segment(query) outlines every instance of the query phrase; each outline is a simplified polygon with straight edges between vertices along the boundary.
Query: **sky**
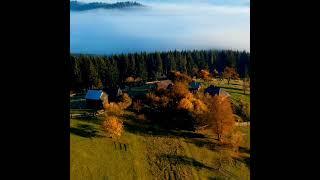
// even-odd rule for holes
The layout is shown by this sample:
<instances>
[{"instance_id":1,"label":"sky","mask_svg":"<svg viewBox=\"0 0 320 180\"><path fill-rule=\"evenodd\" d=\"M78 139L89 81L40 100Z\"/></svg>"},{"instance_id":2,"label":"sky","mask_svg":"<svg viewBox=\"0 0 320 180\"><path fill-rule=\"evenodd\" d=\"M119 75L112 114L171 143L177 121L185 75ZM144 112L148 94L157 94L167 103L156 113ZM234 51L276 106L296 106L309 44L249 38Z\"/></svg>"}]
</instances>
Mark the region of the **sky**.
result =
<instances>
[{"instance_id":1,"label":"sky","mask_svg":"<svg viewBox=\"0 0 320 180\"><path fill-rule=\"evenodd\" d=\"M84 12L71 12L71 53L82 53L105 54L134 52L147 51L157 51L195 49L224 49L243 50L250 51L250 10L249 1L245 0L196 0L136 0L149 7L145 9L129 10L96 10ZM81 2L97 2L93 0L81 0ZM107 0L99 0L99 2L118 2Z\"/></svg>"}]
</instances>

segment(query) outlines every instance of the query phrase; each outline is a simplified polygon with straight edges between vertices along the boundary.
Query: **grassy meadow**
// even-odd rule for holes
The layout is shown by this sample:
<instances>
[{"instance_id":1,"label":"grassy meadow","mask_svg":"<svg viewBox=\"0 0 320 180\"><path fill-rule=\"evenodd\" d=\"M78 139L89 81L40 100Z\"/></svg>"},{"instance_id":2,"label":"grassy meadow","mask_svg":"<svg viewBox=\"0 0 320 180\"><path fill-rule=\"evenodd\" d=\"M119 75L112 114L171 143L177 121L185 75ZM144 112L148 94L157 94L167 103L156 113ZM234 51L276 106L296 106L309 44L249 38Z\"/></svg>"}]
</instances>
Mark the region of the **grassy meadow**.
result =
<instances>
[{"instance_id":1,"label":"grassy meadow","mask_svg":"<svg viewBox=\"0 0 320 180\"><path fill-rule=\"evenodd\" d=\"M196 132L178 130L166 130L153 126L133 112L126 110L121 117L124 123L125 132L118 140L114 140L108 137L103 131L101 125L104 116L90 117L74 117L70 119L70 136L71 150L70 154L71 170L71 180L92 179L102 180L106 179L212 179L250 179L250 126L237 127L245 136L238 153L235 153L218 146L213 137L213 134L208 130ZM229 93L234 101L241 99L245 101L250 102L249 92L244 96L242 89L241 81L231 81L229 86L223 81L212 81L203 85L208 86L211 82L223 88ZM82 107L81 104L85 101L80 97L74 97L71 100L71 114L83 113L90 110L82 109L76 109L72 107Z\"/></svg>"}]
</instances>

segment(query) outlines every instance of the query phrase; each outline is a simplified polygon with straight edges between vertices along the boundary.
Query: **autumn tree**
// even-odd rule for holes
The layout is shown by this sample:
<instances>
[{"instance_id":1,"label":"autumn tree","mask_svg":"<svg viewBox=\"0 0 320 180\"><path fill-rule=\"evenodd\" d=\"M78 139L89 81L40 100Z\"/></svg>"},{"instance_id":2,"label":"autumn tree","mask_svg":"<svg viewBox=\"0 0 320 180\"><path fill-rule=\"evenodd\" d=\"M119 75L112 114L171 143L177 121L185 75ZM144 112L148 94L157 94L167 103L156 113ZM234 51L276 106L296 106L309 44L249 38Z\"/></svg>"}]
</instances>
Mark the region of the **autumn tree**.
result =
<instances>
[{"instance_id":1,"label":"autumn tree","mask_svg":"<svg viewBox=\"0 0 320 180\"><path fill-rule=\"evenodd\" d=\"M104 122L103 123L103 128L107 134L111 136L112 138L119 139L123 132L123 122L120 120L115 116L107 116Z\"/></svg>"},{"instance_id":2,"label":"autumn tree","mask_svg":"<svg viewBox=\"0 0 320 180\"><path fill-rule=\"evenodd\" d=\"M123 114L124 113L123 108L123 107L119 105L120 104L114 102L110 103L106 102L103 106L104 106L104 111L105 109L106 116L118 116Z\"/></svg>"},{"instance_id":3,"label":"autumn tree","mask_svg":"<svg viewBox=\"0 0 320 180\"><path fill-rule=\"evenodd\" d=\"M187 98L183 98L183 100L182 98L177 107L179 109L181 109L191 111L193 111L194 107L192 102L191 100Z\"/></svg>"},{"instance_id":4,"label":"autumn tree","mask_svg":"<svg viewBox=\"0 0 320 180\"><path fill-rule=\"evenodd\" d=\"M118 104L122 109L126 109L127 108L132 104L132 100L128 94L127 93L123 93L120 98L120 102Z\"/></svg>"},{"instance_id":5,"label":"autumn tree","mask_svg":"<svg viewBox=\"0 0 320 180\"><path fill-rule=\"evenodd\" d=\"M186 83L180 82L176 82L174 86L173 87L173 91L172 89L173 96L175 96L177 98L181 99L187 96L189 93L188 87Z\"/></svg>"},{"instance_id":6,"label":"autumn tree","mask_svg":"<svg viewBox=\"0 0 320 180\"><path fill-rule=\"evenodd\" d=\"M183 82L188 83L192 81L192 78L186 74L182 73L178 71L171 71L168 76L168 78L175 82Z\"/></svg>"},{"instance_id":7,"label":"autumn tree","mask_svg":"<svg viewBox=\"0 0 320 180\"><path fill-rule=\"evenodd\" d=\"M207 70L201 70L199 73L199 77L205 80L209 80L210 74Z\"/></svg>"},{"instance_id":8,"label":"autumn tree","mask_svg":"<svg viewBox=\"0 0 320 180\"><path fill-rule=\"evenodd\" d=\"M227 67L226 67L223 72L222 74L223 78L227 79L228 81L228 86L229 84L231 79L237 79L239 78L239 74L237 73L235 68Z\"/></svg>"},{"instance_id":9,"label":"autumn tree","mask_svg":"<svg viewBox=\"0 0 320 180\"><path fill-rule=\"evenodd\" d=\"M205 117L210 124L213 129L214 133L216 134L219 141L222 142L232 131L235 125L235 119L233 113L232 107L228 97L223 95L218 95L216 96L208 96L205 98L208 109L207 113Z\"/></svg>"}]
</instances>

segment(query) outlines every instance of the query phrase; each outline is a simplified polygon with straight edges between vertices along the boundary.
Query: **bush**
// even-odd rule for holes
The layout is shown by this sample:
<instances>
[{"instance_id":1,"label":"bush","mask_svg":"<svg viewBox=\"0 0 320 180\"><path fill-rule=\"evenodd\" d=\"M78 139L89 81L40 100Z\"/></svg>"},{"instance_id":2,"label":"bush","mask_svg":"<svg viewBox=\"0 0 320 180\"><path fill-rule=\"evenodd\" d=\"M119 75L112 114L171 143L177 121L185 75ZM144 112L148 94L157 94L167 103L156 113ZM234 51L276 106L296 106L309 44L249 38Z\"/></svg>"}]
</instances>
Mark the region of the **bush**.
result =
<instances>
[{"instance_id":1,"label":"bush","mask_svg":"<svg viewBox=\"0 0 320 180\"><path fill-rule=\"evenodd\" d=\"M112 137L110 138L120 138L123 132L123 122L116 117L114 116L108 116L110 117L106 117L105 121L103 123L103 127L106 133Z\"/></svg>"}]
</instances>

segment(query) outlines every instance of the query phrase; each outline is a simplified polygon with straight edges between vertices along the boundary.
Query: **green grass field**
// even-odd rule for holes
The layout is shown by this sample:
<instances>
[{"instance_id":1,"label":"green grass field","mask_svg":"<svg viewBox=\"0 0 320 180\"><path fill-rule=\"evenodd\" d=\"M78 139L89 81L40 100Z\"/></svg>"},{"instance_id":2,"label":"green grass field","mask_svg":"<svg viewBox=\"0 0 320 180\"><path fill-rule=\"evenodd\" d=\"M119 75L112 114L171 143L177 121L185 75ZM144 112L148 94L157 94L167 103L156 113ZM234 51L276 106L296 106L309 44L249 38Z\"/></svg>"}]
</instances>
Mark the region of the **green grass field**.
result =
<instances>
[{"instance_id":1,"label":"green grass field","mask_svg":"<svg viewBox=\"0 0 320 180\"><path fill-rule=\"evenodd\" d=\"M215 140L210 132L173 131L159 129L139 120L134 112L126 111L122 118L125 127L125 131L121 138L117 141L107 137L101 128L103 117L88 117L81 119L70 119L71 167L71 180L92 179L102 180L106 179L190 179L250 179L250 165L249 161L250 157L250 127L237 127L245 135L244 141L240 148L238 156L230 156L229 152L216 146ZM234 83L229 86L225 85L227 91L231 94L232 98L247 98L246 100L250 101L249 95L243 95L241 90L235 90L239 85ZM85 112L86 110L80 110L72 109L71 112L77 113L78 111Z\"/></svg>"}]
</instances>

